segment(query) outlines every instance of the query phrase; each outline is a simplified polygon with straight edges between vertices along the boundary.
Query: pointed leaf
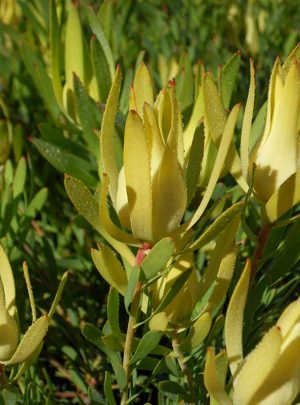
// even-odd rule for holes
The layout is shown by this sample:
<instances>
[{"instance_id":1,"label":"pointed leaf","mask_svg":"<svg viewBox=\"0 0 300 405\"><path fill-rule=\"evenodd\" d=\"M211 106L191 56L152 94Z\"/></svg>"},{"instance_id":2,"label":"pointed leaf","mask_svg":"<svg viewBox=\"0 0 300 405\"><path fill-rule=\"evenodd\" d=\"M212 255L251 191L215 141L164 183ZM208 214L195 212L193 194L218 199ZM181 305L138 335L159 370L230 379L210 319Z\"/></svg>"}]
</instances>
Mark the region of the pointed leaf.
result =
<instances>
[{"instance_id":1,"label":"pointed leaf","mask_svg":"<svg viewBox=\"0 0 300 405\"><path fill-rule=\"evenodd\" d=\"M136 110L140 117L144 117L143 116L144 103L149 103L147 104L153 105L154 100L153 89L152 79L150 73L143 61L138 68L135 75L133 87L134 91L135 98Z\"/></svg>"},{"instance_id":2,"label":"pointed leaf","mask_svg":"<svg viewBox=\"0 0 300 405\"><path fill-rule=\"evenodd\" d=\"M239 110L239 105L236 105L232 110L229 116L225 126L224 133L221 140L213 170L208 184L202 200L198 208L191 219L188 224L188 229L192 227L198 220L201 217L207 206L211 197L222 170L233 135L236 122Z\"/></svg>"},{"instance_id":3,"label":"pointed leaf","mask_svg":"<svg viewBox=\"0 0 300 405\"><path fill-rule=\"evenodd\" d=\"M140 278L140 268L136 266L134 266L129 276L128 283L126 287L126 290L124 294L124 301L127 312L132 302L136 289L138 283Z\"/></svg>"},{"instance_id":4,"label":"pointed leaf","mask_svg":"<svg viewBox=\"0 0 300 405\"><path fill-rule=\"evenodd\" d=\"M23 43L21 47L21 53L27 69L29 72L37 89L54 120L58 120L60 113L60 109L58 104L53 90L51 81L45 69L45 68L27 43Z\"/></svg>"},{"instance_id":5,"label":"pointed leaf","mask_svg":"<svg viewBox=\"0 0 300 405\"><path fill-rule=\"evenodd\" d=\"M111 86L112 82L112 78L109 64L102 46L98 39L92 36L90 45L91 49L92 64L95 76L97 82L98 90L101 102L106 102Z\"/></svg>"},{"instance_id":6,"label":"pointed leaf","mask_svg":"<svg viewBox=\"0 0 300 405\"><path fill-rule=\"evenodd\" d=\"M241 139L241 158L242 172L246 182L248 178L249 156L249 143L253 113L254 104L255 96L255 74L252 60L250 60L250 83L247 101L245 109L242 128Z\"/></svg>"},{"instance_id":7,"label":"pointed leaf","mask_svg":"<svg viewBox=\"0 0 300 405\"><path fill-rule=\"evenodd\" d=\"M18 163L15 173L13 183L13 198L15 199L21 195L19 194L22 194L24 190L26 180L27 168L26 162L24 157L21 157L21 158Z\"/></svg>"},{"instance_id":8,"label":"pointed leaf","mask_svg":"<svg viewBox=\"0 0 300 405\"><path fill-rule=\"evenodd\" d=\"M217 372L216 365L216 360L214 350L211 346L207 351L205 367L204 372L204 384L207 390L211 396L221 404L228 405L233 405L229 398L225 391L224 387L221 383Z\"/></svg>"},{"instance_id":9,"label":"pointed leaf","mask_svg":"<svg viewBox=\"0 0 300 405\"><path fill-rule=\"evenodd\" d=\"M230 207L221 214L217 218L212 224L208 226L198 239L189 246L188 250L194 250L199 249L209 242L217 236L222 232L224 228L228 226L228 225L234 218L240 214L244 206L244 202L238 202Z\"/></svg>"},{"instance_id":10,"label":"pointed leaf","mask_svg":"<svg viewBox=\"0 0 300 405\"><path fill-rule=\"evenodd\" d=\"M75 94L75 98L76 108L80 122L82 126L83 131L83 135L91 153L95 154L96 157L98 157L99 151L99 141L98 137L96 133L100 128L100 121L101 115L100 111L95 102L88 94L85 88L77 75L73 75L73 85Z\"/></svg>"},{"instance_id":11,"label":"pointed leaf","mask_svg":"<svg viewBox=\"0 0 300 405\"><path fill-rule=\"evenodd\" d=\"M237 52L229 59L221 70L220 85L220 89L224 106L226 109L229 108L232 95L236 82L239 71L241 61L241 57L240 52Z\"/></svg>"},{"instance_id":12,"label":"pointed leaf","mask_svg":"<svg viewBox=\"0 0 300 405\"><path fill-rule=\"evenodd\" d=\"M119 297L118 292L114 288L110 288L110 289L107 301L107 316L109 324L111 328L112 334L118 338L120 340L122 340L120 327L119 322Z\"/></svg>"},{"instance_id":13,"label":"pointed leaf","mask_svg":"<svg viewBox=\"0 0 300 405\"><path fill-rule=\"evenodd\" d=\"M0 243L0 277L4 288L4 292L5 300L6 307L10 315L13 315L15 310L14 306L15 304L15 298L16 296L14 279L12 270L6 254L3 248Z\"/></svg>"},{"instance_id":14,"label":"pointed leaf","mask_svg":"<svg viewBox=\"0 0 300 405\"><path fill-rule=\"evenodd\" d=\"M186 173L187 195L187 208L191 201L194 196L198 183L201 169L204 151L204 125L200 124L196 129L194 134L190 152L188 162Z\"/></svg>"},{"instance_id":15,"label":"pointed leaf","mask_svg":"<svg viewBox=\"0 0 300 405\"><path fill-rule=\"evenodd\" d=\"M243 357L243 343L242 339L243 335L243 330L244 310L248 293L251 271L251 267L250 260L247 260L245 267L231 297L228 307L225 320L225 338L226 348L228 355L229 364L232 375L236 375L235 374Z\"/></svg>"},{"instance_id":16,"label":"pointed leaf","mask_svg":"<svg viewBox=\"0 0 300 405\"><path fill-rule=\"evenodd\" d=\"M27 207L25 211L25 216L29 217L30 218L35 218L38 213L40 212L46 201L48 196L48 189L46 188L42 188L42 189L38 191L31 201Z\"/></svg>"},{"instance_id":17,"label":"pointed leaf","mask_svg":"<svg viewBox=\"0 0 300 405\"><path fill-rule=\"evenodd\" d=\"M57 17L55 0L49 0L49 15L50 13L49 22L49 27L50 41L49 39L50 47L50 67L53 86L54 92L58 103L61 103L62 99L62 87L60 77L61 62L60 41L60 31Z\"/></svg>"},{"instance_id":18,"label":"pointed leaf","mask_svg":"<svg viewBox=\"0 0 300 405\"><path fill-rule=\"evenodd\" d=\"M96 178L89 173L93 170L89 162L69 153L63 149L57 146L37 138L33 138L32 141L43 157L53 166L62 173L66 173L81 180L90 187L95 188L97 184Z\"/></svg>"},{"instance_id":19,"label":"pointed leaf","mask_svg":"<svg viewBox=\"0 0 300 405\"><path fill-rule=\"evenodd\" d=\"M115 157L114 138L115 116L117 110L122 78L120 68L118 66L116 72L110 91L103 117L100 136L100 154L104 172L108 175L109 181L109 186L110 194L115 207L115 202L117 193L119 172L116 163Z\"/></svg>"},{"instance_id":20,"label":"pointed leaf","mask_svg":"<svg viewBox=\"0 0 300 405\"><path fill-rule=\"evenodd\" d=\"M162 333L154 330L150 330L142 337L130 361L130 364L133 364L141 360L147 356L159 343L162 336Z\"/></svg>"},{"instance_id":21,"label":"pointed leaf","mask_svg":"<svg viewBox=\"0 0 300 405\"><path fill-rule=\"evenodd\" d=\"M109 67L111 78L113 78L115 73L115 67L114 69L115 64L112 53L111 49L102 29L101 25L97 17L92 8L93 7L89 7L87 10L87 14L90 26L97 39L101 45L103 51Z\"/></svg>"}]
</instances>

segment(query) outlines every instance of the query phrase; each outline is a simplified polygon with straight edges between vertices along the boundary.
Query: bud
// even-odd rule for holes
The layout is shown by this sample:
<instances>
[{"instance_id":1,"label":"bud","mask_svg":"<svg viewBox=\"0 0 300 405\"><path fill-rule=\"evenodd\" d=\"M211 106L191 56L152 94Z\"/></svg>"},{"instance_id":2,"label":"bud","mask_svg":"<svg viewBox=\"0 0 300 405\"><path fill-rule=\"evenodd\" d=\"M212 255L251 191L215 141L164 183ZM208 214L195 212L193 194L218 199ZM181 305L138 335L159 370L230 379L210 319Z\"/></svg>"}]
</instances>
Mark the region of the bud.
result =
<instances>
[{"instance_id":1,"label":"bud","mask_svg":"<svg viewBox=\"0 0 300 405\"><path fill-rule=\"evenodd\" d=\"M254 191L262 201L268 201L274 192L292 175L299 169L298 144L298 120L300 108L300 71L298 63L294 60L286 75L279 63L279 59L275 63L271 77L268 101L268 106L267 117L264 132L258 144L253 151L251 158L251 167L254 162L256 167L254 186Z\"/></svg>"},{"instance_id":2,"label":"bud","mask_svg":"<svg viewBox=\"0 0 300 405\"><path fill-rule=\"evenodd\" d=\"M267 405L284 403L285 404L292 404L300 391L300 363L299 359L300 341L300 300L299 299L289 305L282 314L278 320L275 326L268 331L257 346L246 358L241 368L234 379L234 391L233 400L234 404L262 404Z\"/></svg>"}]
</instances>

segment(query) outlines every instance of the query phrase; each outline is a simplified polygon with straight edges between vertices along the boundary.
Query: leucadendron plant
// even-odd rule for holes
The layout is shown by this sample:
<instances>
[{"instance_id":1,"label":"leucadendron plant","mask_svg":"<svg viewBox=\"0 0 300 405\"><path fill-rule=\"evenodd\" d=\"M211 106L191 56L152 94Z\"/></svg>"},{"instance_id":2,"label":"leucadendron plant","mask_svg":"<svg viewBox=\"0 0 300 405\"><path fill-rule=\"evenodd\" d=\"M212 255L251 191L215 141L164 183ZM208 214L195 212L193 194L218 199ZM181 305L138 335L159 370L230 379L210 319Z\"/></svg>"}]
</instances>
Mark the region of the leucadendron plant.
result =
<instances>
[{"instance_id":1,"label":"leucadendron plant","mask_svg":"<svg viewBox=\"0 0 300 405\"><path fill-rule=\"evenodd\" d=\"M64 286L67 279L67 272L63 276L55 298L48 314L44 314L37 318L36 309L28 271L27 265L24 261L23 268L32 314L32 323L22 338L18 318L15 286L13 274L10 264L4 250L0 244L0 364L7 366L19 364L20 366L17 374L13 374L13 379L17 379L37 357L41 350L45 336L59 300ZM3 378L4 372L4 368L1 372L2 383L8 384L10 379L6 380Z\"/></svg>"},{"instance_id":2,"label":"leucadendron plant","mask_svg":"<svg viewBox=\"0 0 300 405\"><path fill-rule=\"evenodd\" d=\"M226 295L233 273L236 256L235 236L238 228L243 203L236 203L222 213L199 235L194 234L193 228L206 211L223 166L230 146L239 109L238 105L234 107L229 115L207 186L204 191L198 207L190 218L184 221L184 216L197 188L201 165L203 141L203 124L194 128L194 137L198 139L198 150L185 154L184 137L181 112L176 92L176 84L173 79L156 97L151 75L143 62L138 68L129 94L129 111L125 121L124 134L116 132L115 123L122 78L120 68L117 68L104 112L99 142L100 146L99 175L101 181L98 201L80 180L66 176L65 185L68 195L80 213L90 222L107 242L98 244L98 249L92 249L92 255L95 265L102 276L111 286L108 302L109 326L103 329L104 351L118 347L123 351L122 369L125 376L125 385L116 376L124 405L134 391L130 375L136 364L150 354L154 354L163 334L169 338L172 346L159 349L177 359L188 388L187 397L195 398L196 387L183 357L202 344L210 329L214 310L219 307ZM205 245L216 238L209 262L201 277L196 265L194 251ZM122 333L118 324L117 292L123 296L129 319L126 334ZM142 325L146 328L135 350L133 335L137 328ZM92 341L91 330L96 333L90 324L83 327L83 333ZM111 317L112 312L117 313L115 322ZM203 218L203 225L210 218Z\"/></svg>"},{"instance_id":3,"label":"leucadendron plant","mask_svg":"<svg viewBox=\"0 0 300 405\"><path fill-rule=\"evenodd\" d=\"M248 260L233 293L227 310L225 324L225 341L229 367L232 377L232 390L225 389L225 379L220 377L220 362L211 347L207 353L204 377L205 385L212 398L222 404L235 405L241 404L246 405L292 404L300 392L300 364L298 355L300 342L300 303L299 299L291 303L286 307L274 326L267 331L257 345L248 355L244 357L243 327L245 306L249 289L251 274L251 264Z\"/></svg>"}]
</instances>

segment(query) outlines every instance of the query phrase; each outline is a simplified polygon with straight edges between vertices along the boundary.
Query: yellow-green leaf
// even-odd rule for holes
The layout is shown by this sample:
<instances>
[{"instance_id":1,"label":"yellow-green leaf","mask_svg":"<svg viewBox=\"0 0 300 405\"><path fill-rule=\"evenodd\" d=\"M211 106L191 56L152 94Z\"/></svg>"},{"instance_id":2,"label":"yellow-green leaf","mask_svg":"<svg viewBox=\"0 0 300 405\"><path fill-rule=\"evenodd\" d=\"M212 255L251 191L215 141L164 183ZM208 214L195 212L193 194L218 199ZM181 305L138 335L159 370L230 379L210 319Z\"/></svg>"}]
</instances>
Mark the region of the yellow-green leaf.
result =
<instances>
[{"instance_id":1,"label":"yellow-green leaf","mask_svg":"<svg viewBox=\"0 0 300 405\"><path fill-rule=\"evenodd\" d=\"M114 206L116 198L118 186L118 177L119 175L115 157L114 139L115 115L117 110L122 78L120 68L118 65L116 72L109 94L105 110L103 116L100 138L100 154L104 172L108 175L109 181L109 190ZM100 178L102 174L100 173Z\"/></svg>"},{"instance_id":2,"label":"yellow-green leaf","mask_svg":"<svg viewBox=\"0 0 300 405\"><path fill-rule=\"evenodd\" d=\"M249 154L249 143L253 113L255 94L255 73L252 60L250 60L250 83L247 101L245 109L242 128L241 139L241 158L242 172L246 182L248 178Z\"/></svg>"},{"instance_id":3,"label":"yellow-green leaf","mask_svg":"<svg viewBox=\"0 0 300 405\"><path fill-rule=\"evenodd\" d=\"M20 363L24 361L30 357L41 343L43 340L47 332L49 324L48 317L46 316L42 316L38 319L29 327L20 343L11 359L4 364L13 364Z\"/></svg>"},{"instance_id":4,"label":"yellow-green leaf","mask_svg":"<svg viewBox=\"0 0 300 405\"><path fill-rule=\"evenodd\" d=\"M189 352L193 349L198 346L204 341L210 330L212 323L212 317L210 312L206 312L199 316L199 317L194 324L190 329L188 334L181 345L182 349L185 351Z\"/></svg>"},{"instance_id":5,"label":"yellow-green leaf","mask_svg":"<svg viewBox=\"0 0 300 405\"><path fill-rule=\"evenodd\" d=\"M116 257L114 253L108 246L104 245L99 245L99 250L93 249L91 251L92 257L96 267L99 272L106 282L118 291L120 294L124 295L127 288L128 283L125 271Z\"/></svg>"},{"instance_id":6,"label":"yellow-green leaf","mask_svg":"<svg viewBox=\"0 0 300 405\"><path fill-rule=\"evenodd\" d=\"M13 316L15 309L15 285L12 270L6 254L2 246L0 244L0 277L2 281L4 292L6 308L7 309L9 314Z\"/></svg>"},{"instance_id":7,"label":"yellow-green leaf","mask_svg":"<svg viewBox=\"0 0 300 405\"><path fill-rule=\"evenodd\" d=\"M243 332L243 328L244 310L248 293L248 291L251 273L251 265L250 260L247 260L245 267L231 297L228 307L225 320L225 329L224 327L226 348L228 356L230 369L233 376L234 376L243 358L243 344L242 340Z\"/></svg>"},{"instance_id":8,"label":"yellow-green leaf","mask_svg":"<svg viewBox=\"0 0 300 405\"><path fill-rule=\"evenodd\" d=\"M204 372L204 384L206 388L210 395L222 405L233 405L229 398L225 391L224 387L221 383L216 369L216 361L214 349L210 346L207 351L205 367Z\"/></svg>"},{"instance_id":9,"label":"yellow-green leaf","mask_svg":"<svg viewBox=\"0 0 300 405\"><path fill-rule=\"evenodd\" d=\"M202 200L198 208L189 222L188 228L191 228L198 220L202 215L209 202L214 190L216 184L218 180L223 166L230 146L234 131L235 125L237 118L240 106L236 105L232 110L229 116L225 126L224 133L221 140L218 151L214 167L212 171L211 176Z\"/></svg>"},{"instance_id":10,"label":"yellow-green leaf","mask_svg":"<svg viewBox=\"0 0 300 405\"><path fill-rule=\"evenodd\" d=\"M137 110L136 111L140 117L143 117L143 110L145 102L151 105L153 105L154 100L153 89L152 79L150 73L143 61L138 68L135 75L133 87L134 88L135 100Z\"/></svg>"}]
</instances>

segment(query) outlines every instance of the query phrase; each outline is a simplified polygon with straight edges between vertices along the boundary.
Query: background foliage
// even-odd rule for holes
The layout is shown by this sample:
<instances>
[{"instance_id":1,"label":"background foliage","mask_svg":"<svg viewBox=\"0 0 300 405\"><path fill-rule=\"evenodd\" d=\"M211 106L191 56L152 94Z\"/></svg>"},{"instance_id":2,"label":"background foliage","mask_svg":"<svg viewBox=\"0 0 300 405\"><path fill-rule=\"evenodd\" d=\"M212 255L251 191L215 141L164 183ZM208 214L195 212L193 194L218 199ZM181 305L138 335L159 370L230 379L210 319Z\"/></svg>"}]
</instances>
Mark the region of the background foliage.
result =
<instances>
[{"instance_id":1,"label":"background foliage","mask_svg":"<svg viewBox=\"0 0 300 405\"><path fill-rule=\"evenodd\" d=\"M57 288L58 281L67 268L71 273L58 312L54 319L38 363L31 367L19 384L3 391L0 404L66 404L105 403L102 397L105 372L111 368L104 355L82 336L80 327L85 320L102 328L106 319L106 302L108 287L96 272L89 252L99 238L84 219L77 215L63 188L63 172L82 179L94 190L97 183L97 166L91 145L89 131L100 127L100 120L94 120L94 128L85 127L83 131L65 115L57 112L57 103L52 101L45 76L50 69L50 52L51 0L16 0L16 13L9 19L0 6L0 239L9 255L16 281L19 313L22 326L30 322L29 302L24 294L24 283L21 269L23 260L28 262L37 306L42 310L48 308ZM119 126L123 128L127 93L137 65L143 59L153 73L157 89L165 84L161 66L181 61L182 68L185 72L200 61L217 76L220 69L236 51L240 50L241 62L231 104L247 98L249 79L249 56L254 60L257 74L257 105L261 107L267 96L269 73L277 54L284 60L299 41L300 2L295 1L265 0L228 0L150 1L108 0L104 2L81 0L79 10L85 39L89 44L92 34L87 8L102 9L99 19L111 49L114 63L120 65L125 76ZM266 249L267 253L263 268L249 301L252 311L248 311L247 350L251 349L289 301L299 296L299 222L273 230ZM61 58L60 74L63 83L65 76L63 59L64 47L64 32L69 4L67 0L57 0L57 7L60 17L60 43L58 47ZM143 402L156 401L158 386L152 383L146 370L139 378ZM253 204L249 209L247 221L255 234L259 228L257 208ZM217 334L223 321L220 314L208 343L214 340L221 345L221 336ZM103 104L95 105L82 89L82 106L88 100L92 109L101 115ZM231 187L230 180L225 178L215 193L214 200L223 195L226 187ZM240 249L241 260L253 251L253 243L248 242ZM173 394L160 391L159 404L172 403ZM207 259L207 252L199 251L199 269ZM203 389L203 404L207 400ZM203 369L203 364L198 364L199 371Z\"/></svg>"}]
</instances>

